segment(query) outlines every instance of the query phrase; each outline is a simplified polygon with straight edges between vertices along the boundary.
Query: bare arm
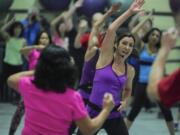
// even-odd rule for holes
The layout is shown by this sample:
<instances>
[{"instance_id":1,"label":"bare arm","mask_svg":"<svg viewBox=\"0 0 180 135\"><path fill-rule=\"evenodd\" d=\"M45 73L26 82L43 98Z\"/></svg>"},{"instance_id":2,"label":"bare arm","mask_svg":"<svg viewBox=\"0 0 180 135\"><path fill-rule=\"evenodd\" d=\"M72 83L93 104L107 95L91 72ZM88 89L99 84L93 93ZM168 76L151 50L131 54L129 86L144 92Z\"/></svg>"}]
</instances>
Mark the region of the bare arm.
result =
<instances>
[{"instance_id":1,"label":"bare arm","mask_svg":"<svg viewBox=\"0 0 180 135\"><path fill-rule=\"evenodd\" d=\"M52 20L51 25L51 26L54 30L56 25L62 18L64 20L66 25L67 25L68 30L71 30L73 26L72 21L72 17L76 10L78 8L82 6L83 0L79 0L69 8L69 10L62 13L54 19Z\"/></svg>"},{"instance_id":2,"label":"bare arm","mask_svg":"<svg viewBox=\"0 0 180 135\"><path fill-rule=\"evenodd\" d=\"M26 59L28 60L28 57L32 50L35 49L41 50L46 46L42 45L35 45L31 46L27 46L23 47L20 51L22 55L23 54Z\"/></svg>"},{"instance_id":3,"label":"bare arm","mask_svg":"<svg viewBox=\"0 0 180 135\"><path fill-rule=\"evenodd\" d=\"M34 71L23 71L25 72L20 72L12 75L8 78L7 82L9 87L12 88L18 92L19 92L18 87L19 82L21 78L21 77L28 76L32 76L34 73Z\"/></svg>"},{"instance_id":4,"label":"bare arm","mask_svg":"<svg viewBox=\"0 0 180 135\"><path fill-rule=\"evenodd\" d=\"M113 56L113 52L114 42L116 34L117 29L132 15L138 12L143 10L141 8L144 3L144 0L135 0L127 11L120 16L110 25L108 29L105 37L103 41L100 55L97 65L97 68L99 68L109 64L112 60Z\"/></svg>"},{"instance_id":5,"label":"bare arm","mask_svg":"<svg viewBox=\"0 0 180 135\"><path fill-rule=\"evenodd\" d=\"M10 35L6 32L7 28L11 27L9 26L11 25L15 22L15 18L13 18L8 22L6 23L1 27L0 32L4 39L7 40L10 38Z\"/></svg>"},{"instance_id":6,"label":"bare arm","mask_svg":"<svg viewBox=\"0 0 180 135\"><path fill-rule=\"evenodd\" d=\"M99 43L98 40L98 35L101 29L102 29L101 27L103 24L107 19L109 17L119 9L120 5L120 3L115 3L117 4L113 4L110 8L99 20L94 23L92 30L90 34L88 45L88 46L85 56L85 61L87 61L93 57L96 53L97 47Z\"/></svg>"},{"instance_id":7,"label":"bare arm","mask_svg":"<svg viewBox=\"0 0 180 135\"><path fill-rule=\"evenodd\" d=\"M135 75L135 71L133 67L132 66L128 66L128 79L124 89L123 88L122 98L121 105L118 109L118 111L121 111L127 108L129 97L131 96L132 88L133 80Z\"/></svg>"},{"instance_id":8,"label":"bare arm","mask_svg":"<svg viewBox=\"0 0 180 135\"><path fill-rule=\"evenodd\" d=\"M148 20L152 20L153 15L152 17L153 11L151 11L146 18L139 23L133 28L131 32L133 33L131 34L137 34L138 32L142 27Z\"/></svg>"},{"instance_id":9,"label":"bare arm","mask_svg":"<svg viewBox=\"0 0 180 135\"><path fill-rule=\"evenodd\" d=\"M99 115L96 117L92 119L89 116L83 119L81 119L77 121L76 122L76 123L78 126L81 132L85 135L93 135L101 126L102 128L102 126L109 114L113 108L114 107L114 103L113 98L111 94L108 94L106 93L103 100L103 108Z\"/></svg>"},{"instance_id":10,"label":"bare arm","mask_svg":"<svg viewBox=\"0 0 180 135\"><path fill-rule=\"evenodd\" d=\"M102 110L102 111L96 118L92 119L89 117L85 117L87 118L76 121L76 123L80 130L84 135L92 135L101 127L102 127L103 124L108 116L110 112L105 110Z\"/></svg>"},{"instance_id":11,"label":"bare arm","mask_svg":"<svg viewBox=\"0 0 180 135\"><path fill-rule=\"evenodd\" d=\"M170 51L172 47L174 47L176 42L177 36L178 35L176 30L172 30L172 29L170 30L163 35L162 40L161 42L162 46L160 49L155 61L154 62L152 66L151 73L150 73L148 85L147 90L148 94L150 98L150 99L155 100L159 100L159 96L157 91L157 89L158 91L157 86L159 82L163 77L163 76L165 65L166 60Z\"/></svg>"},{"instance_id":12,"label":"bare arm","mask_svg":"<svg viewBox=\"0 0 180 135\"><path fill-rule=\"evenodd\" d=\"M80 42L81 38L83 35L83 33L84 35L88 28L88 22L85 20L81 20L79 23L78 28L78 32L75 38L74 48L75 47L77 49L81 48L82 46Z\"/></svg>"},{"instance_id":13,"label":"bare arm","mask_svg":"<svg viewBox=\"0 0 180 135\"><path fill-rule=\"evenodd\" d=\"M144 36L139 34L140 30L144 27L147 22L151 20L152 22L153 20L153 11L154 13L153 9L145 18L134 27L131 31L132 34L134 35L136 43L136 48L138 51L139 53L144 47L144 42L142 40L143 37L141 36Z\"/></svg>"},{"instance_id":14,"label":"bare arm","mask_svg":"<svg viewBox=\"0 0 180 135\"><path fill-rule=\"evenodd\" d=\"M134 27L139 21L140 14L139 13L135 15L134 15L128 24L129 31L130 29L131 31Z\"/></svg>"},{"instance_id":15,"label":"bare arm","mask_svg":"<svg viewBox=\"0 0 180 135\"><path fill-rule=\"evenodd\" d=\"M98 38L98 33L99 35L101 25L103 25L103 24L107 19L109 17L114 13L120 8L120 3L115 3L117 4L112 5L110 9L101 17L103 18L101 18L96 22L95 23L93 26L92 30L90 34L90 40L89 38L88 48L90 48L95 45L97 44L93 42L94 40L93 39L94 37Z\"/></svg>"}]
</instances>

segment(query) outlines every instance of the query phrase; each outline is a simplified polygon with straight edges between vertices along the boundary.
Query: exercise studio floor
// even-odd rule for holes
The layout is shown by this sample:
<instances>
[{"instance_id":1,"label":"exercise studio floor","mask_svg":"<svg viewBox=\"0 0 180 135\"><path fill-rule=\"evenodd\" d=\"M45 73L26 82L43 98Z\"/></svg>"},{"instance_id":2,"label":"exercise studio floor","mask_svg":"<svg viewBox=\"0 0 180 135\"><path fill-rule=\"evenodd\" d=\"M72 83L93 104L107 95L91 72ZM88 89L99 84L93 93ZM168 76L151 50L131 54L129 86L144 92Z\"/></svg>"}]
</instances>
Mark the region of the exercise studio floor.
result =
<instances>
[{"instance_id":1,"label":"exercise studio floor","mask_svg":"<svg viewBox=\"0 0 180 135\"><path fill-rule=\"evenodd\" d=\"M163 119L157 119L157 113L159 109L158 108L154 108L156 109L153 109L153 113L149 113L145 112L142 110L140 114L137 118L135 122L130 130L130 135L169 135L168 132L167 128ZM0 104L0 135L8 135L8 130L10 125L10 121L12 116L14 112L16 107L10 104ZM15 135L20 135L22 127L23 127L23 120L22 120L20 125ZM173 116L176 117L177 113L177 108L172 108ZM106 134L103 130L97 135L106 135ZM177 134L175 135L180 135L180 131L175 133Z\"/></svg>"}]
</instances>

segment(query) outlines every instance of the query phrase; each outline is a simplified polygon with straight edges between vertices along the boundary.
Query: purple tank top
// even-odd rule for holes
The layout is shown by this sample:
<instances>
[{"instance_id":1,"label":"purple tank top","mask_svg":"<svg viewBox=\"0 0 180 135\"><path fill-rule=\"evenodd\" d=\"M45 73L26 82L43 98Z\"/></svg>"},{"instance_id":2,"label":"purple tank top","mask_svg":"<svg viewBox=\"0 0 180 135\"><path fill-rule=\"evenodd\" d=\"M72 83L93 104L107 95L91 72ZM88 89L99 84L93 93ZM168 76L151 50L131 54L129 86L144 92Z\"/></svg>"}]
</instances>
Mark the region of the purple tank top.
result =
<instances>
[{"instance_id":1,"label":"purple tank top","mask_svg":"<svg viewBox=\"0 0 180 135\"><path fill-rule=\"evenodd\" d=\"M96 72L94 78L92 91L90 97L90 102L94 104L100 108L102 108L102 104L104 95L107 91L108 92L112 94L115 101L115 106L119 106L120 104L122 92L124 86L127 80L127 64L125 64L125 72L124 74L119 76L114 72L112 68L112 64L109 65L105 67L100 69L96 69ZM109 117L109 118L113 118L121 116L119 112L112 112ZM90 107L88 107L88 111L93 112L94 110ZM93 116L94 114L95 116L99 113L98 112L94 112Z\"/></svg>"},{"instance_id":2,"label":"purple tank top","mask_svg":"<svg viewBox=\"0 0 180 135\"><path fill-rule=\"evenodd\" d=\"M93 57L88 61L84 63L83 67L82 74L79 86L79 89L78 89L81 94L84 97L82 98L88 99L90 94L87 92L87 88L84 88L87 87L92 87L92 85L96 69L96 65L99 55L99 50L98 48L94 57ZM85 87L81 87L84 86L85 86Z\"/></svg>"}]
</instances>

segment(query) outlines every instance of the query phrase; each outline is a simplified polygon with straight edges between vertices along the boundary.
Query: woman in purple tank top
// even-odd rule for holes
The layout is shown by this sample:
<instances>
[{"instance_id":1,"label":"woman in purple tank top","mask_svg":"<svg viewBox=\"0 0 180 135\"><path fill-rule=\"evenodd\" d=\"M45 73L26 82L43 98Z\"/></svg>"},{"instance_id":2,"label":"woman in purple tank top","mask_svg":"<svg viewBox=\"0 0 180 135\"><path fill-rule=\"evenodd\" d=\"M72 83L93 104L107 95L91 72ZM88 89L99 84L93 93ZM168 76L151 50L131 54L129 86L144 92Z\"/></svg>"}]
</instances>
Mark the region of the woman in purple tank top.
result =
<instances>
[{"instance_id":1,"label":"woman in purple tank top","mask_svg":"<svg viewBox=\"0 0 180 135\"><path fill-rule=\"evenodd\" d=\"M120 5L119 3L117 4L113 4L110 8L104 15L101 13L95 13L93 16L93 20L94 20L92 25L93 25L88 42L88 46L84 57L84 63L82 71L82 74L79 86L78 85L78 90L83 98L84 103L87 104L89 103L89 97L91 93L93 81L96 69L96 65L99 55L99 47L101 46L102 42L103 41L99 40L99 36L102 31L103 27L105 23L104 23L107 19L110 16L119 9ZM69 129L70 134L73 134L74 130L75 132L76 126L74 122L71 126L70 131ZM104 37L105 34L101 35Z\"/></svg>"},{"instance_id":2,"label":"woman in purple tank top","mask_svg":"<svg viewBox=\"0 0 180 135\"><path fill-rule=\"evenodd\" d=\"M98 16L98 20L97 20L93 22L93 26L90 35L88 45L88 47L85 54L84 61L85 61L83 67L82 74L78 90L82 96L85 103L86 104L88 103L89 97L92 89L92 85L96 69L96 65L99 55L99 46L101 46L102 42L99 42L99 41L98 37L103 28L105 23L104 23L108 18L109 17L115 12L119 9L120 5L119 3L115 3L117 4L113 4L111 7L104 15L100 13L96 13L92 16L94 17ZM104 33L103 37L105 35Z\"/></svg>"},{"instance_id":3,"label":"woman in purple tank top","mask_svg":"<svg viewBox=\"0 0 180 135\"><path fill-rule=\"evenodd\" d=\"M115 102L115 107L109 116L102 128L104 128L109 135L128 135L128 131L123 120L121 116L121 111L126 107L128 98L131 94L132 85L132 81L134 77L135 72L133 67L127 64L126 65L126 60L131 53L133 49L135 41L134 37L130 33L125 33L121 35L116 38L116 32L121 24L122 24L131 16L135 13L141 11L141 7L144 3L144 0L137 0L132 3L129 9L115 20L108 28L104 39L102 45L98 60L96 66L96 70L94 78L92 91L90 96L89 101L87 108L89 113L91 117L97 116L102 109L102 101L104 93L110 93L113 95ZM122 94L122 99L121 97Z\"/></svg>"}]
</instances>

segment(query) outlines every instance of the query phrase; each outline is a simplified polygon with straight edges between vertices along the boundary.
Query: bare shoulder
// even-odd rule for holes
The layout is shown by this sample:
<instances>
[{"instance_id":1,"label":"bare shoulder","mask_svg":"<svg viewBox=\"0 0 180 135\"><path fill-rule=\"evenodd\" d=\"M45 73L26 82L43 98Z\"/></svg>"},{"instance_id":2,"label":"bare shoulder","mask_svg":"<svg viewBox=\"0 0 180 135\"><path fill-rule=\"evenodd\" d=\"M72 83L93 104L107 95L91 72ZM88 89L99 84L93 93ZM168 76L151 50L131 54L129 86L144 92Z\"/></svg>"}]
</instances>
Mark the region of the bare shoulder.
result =
<instances>
[{"instance_id":1,"label":"bare shoulder","mask_svg":"<svg viewBox=\"0 0 180 135\"><path fill-rule=\"evenodd\" d=\"M135 73L135 70L133 66L129 64L127 64L127 72L129 77L134 77Z\"/></svg>"}]
</instances>

